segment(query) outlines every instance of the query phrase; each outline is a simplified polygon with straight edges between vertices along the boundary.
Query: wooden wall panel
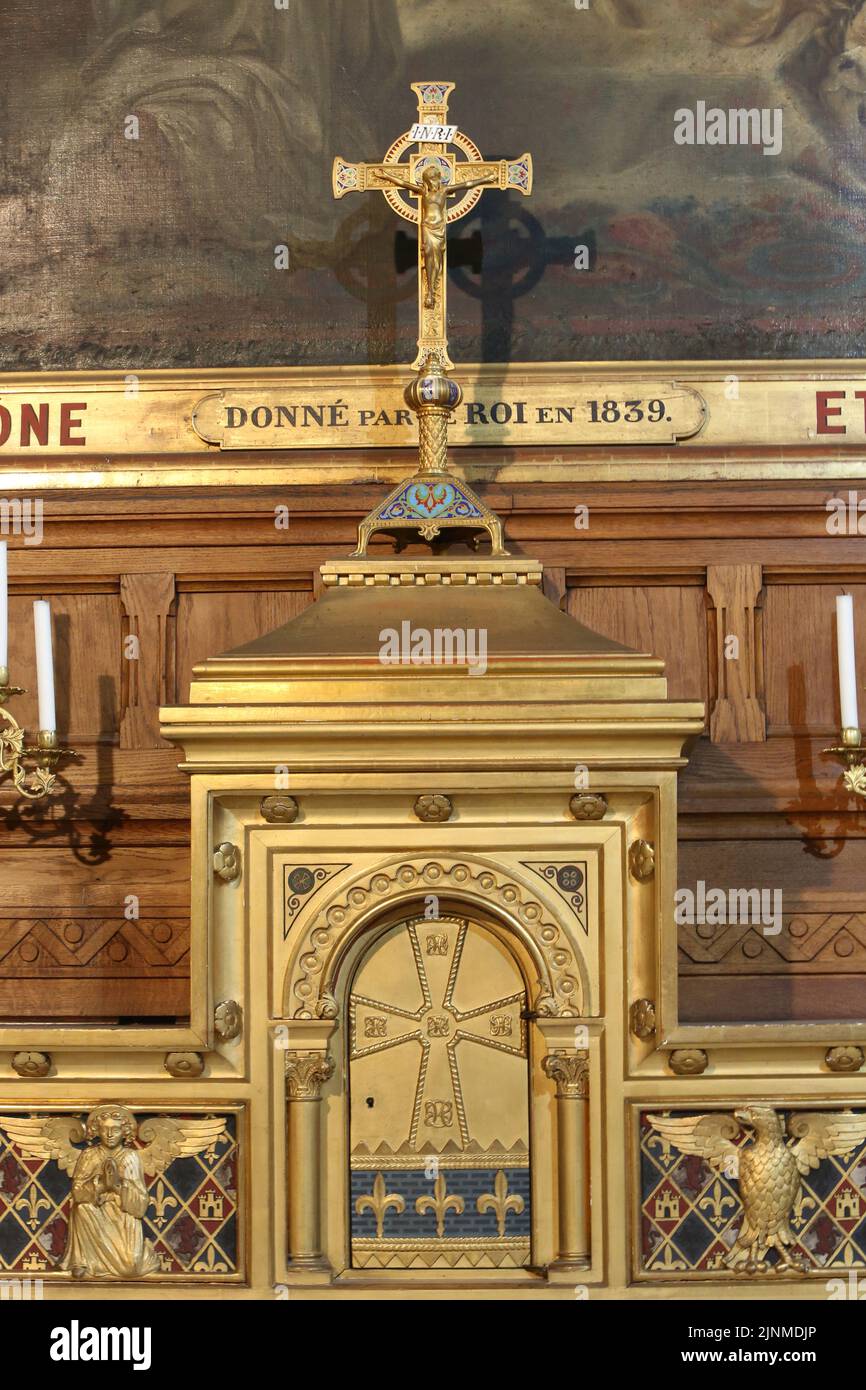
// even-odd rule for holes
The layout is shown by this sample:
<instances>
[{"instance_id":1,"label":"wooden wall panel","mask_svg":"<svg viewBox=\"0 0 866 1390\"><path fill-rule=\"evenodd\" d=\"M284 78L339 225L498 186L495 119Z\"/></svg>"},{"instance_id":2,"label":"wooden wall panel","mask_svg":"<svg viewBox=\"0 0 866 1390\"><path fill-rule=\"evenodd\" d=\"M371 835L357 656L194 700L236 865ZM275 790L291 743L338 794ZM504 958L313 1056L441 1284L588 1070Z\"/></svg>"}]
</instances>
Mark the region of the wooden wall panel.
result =
<instances>
[{"instance_id":1,"label":"wooden wall panel","mask_svg":"<svg viewBox=\"0 0 866 1390\"><path fill-rule=\"evenodd\" d=\"M842 576L842 582L835 582L830 578L820 583L769 584L766 591L764 609L767 714L771 733L783 734L791 731L837 732L839 721L838 684L836 668L835 597L843 588L854 596L858 620L855 624L859 672L866 672L866 584L847 584Z\"/></svg>"},{"instance_id":2,"label":"wooden wall panel","mask_svg":"<svg viewBox=\"0 0 866 1390\"><path fill-rule=\"evenodd\" d=\"M658 585L619 584L571 587L568 592L567 611L571 616L608 637L642 651L665 659L669 696L674 699L695 699L707 702L709 698L706 603L703 589L695 585Z\"/></svg>"},{"instance_id":3,"label":"wooden wall panel","mask_svg":"<svg viewBox=\"0 0 866 1390\"><path fill-rule=\"evenodd\" d=\"M181 702L187 701L193 666L209 657L226 652L284 624L304 610L313 600L311 575L309 590L256 591L239 588L217 588L180 593L177 601L176 642L177 698Z\"/></svg>"},{"instance_id":4,"label":"wooden wall panel","mask_svg":"<svg viewBox=\"0 0 866 1390\"><path fill-rule=\"evenodd\" d=\"M185 847L116 849L103 863L82 864L68 848L56 848L0 849L0 1017L22 1019L51 1016L79 1019L144 1019L189 1016L189 855Z\"/></svg>"},{"instance_id":5,"label":"wooden wall panel","mask_svg":"<svg viewBox=\"0 0 866 1390\"><path fill-rule=\"evenodd\" d=\"M715 743L763 742L766 737L766 721L763 700L763 645L760 609L763 581L761 565L712 565L707 567L707 591L712 607L710 628L716 695L711 705L709 720L710 736Z\"/></svg>"},{"instance_id":6,"label":"wooden wall panel","mask_svg":"<svg viewBox=\"0 0 866 1390\"><path fill-rule=\"evenodd\" d=\"M863 909L863 885L866 880L866 838L805 840L789 836L783 839L723 839L680 842L678 883L694 893L699 879L707 891L720 888L728 898L731 889L762 891L762 901L752 898L747 920L698 922L680 926L681 1015L689 1021L815 1020L830 1017L856 1019L866 1017L866 913Z\"/></svg>"},{"instance_id":7,"label":"wooden wall panel","mask_svg":"<svg viewBox=\"0 0 866 1390\"><path fill-rule=\"evenodd\" d=\"M97 740L113 741L118 729L120 689L122 617L118 593L97 592L59 592L50 580L43 588L23 595L12 589L9 606L10 638L10 669L12 682L29 692L16 700L15 716L33 732L37 721L36 679L32 605L34 598L43 597L51 601L54 629L57 717L61 734L79 745Z\"/></svg>"}]
</instances>

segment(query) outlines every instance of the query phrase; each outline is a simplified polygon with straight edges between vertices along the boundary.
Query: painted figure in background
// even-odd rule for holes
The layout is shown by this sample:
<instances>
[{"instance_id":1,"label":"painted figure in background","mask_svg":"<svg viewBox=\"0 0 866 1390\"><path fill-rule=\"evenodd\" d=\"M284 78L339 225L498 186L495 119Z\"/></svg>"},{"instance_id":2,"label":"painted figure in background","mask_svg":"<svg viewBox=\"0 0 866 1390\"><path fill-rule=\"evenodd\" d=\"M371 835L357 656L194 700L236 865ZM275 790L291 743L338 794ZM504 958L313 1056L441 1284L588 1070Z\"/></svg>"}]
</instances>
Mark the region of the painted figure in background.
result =
<instances>
[{"instance_id":1,"label":"painted figure in background","mask_svg":"<svg viewBox=\"0 0 866 1390\"><path fill-rule=\"evenodd\" d=\"M392 0L329 0L329 4L264 4L259 0L95 0L94 47L82 70L83 101L69 136L79 175L83 142L92 141L97 153L104 156L105 125L120 129L125 113L135 113L149 129L139 133L138 145L157 136L173 169L172 194L204 220L216 240L242 247L266 247L289 238L298 255L302 243L329 240L334 222L325 181L336 127L373 140L368 94L386 89L389 67L398 65L400 24ZM345 74L366 72L370 89L356 88Z\"/></svg>"},{"instance_id":2,"label":"painted figure in background","mask_svg":"<svg viewBox=\"0 0 866 1390\"><path fill-rule=\"evenodd\" d=\"M26 1156L55 1160L60 1168L72 1176L72 1206L67 1243L61 1267L77 1279L134 1280L159 1271L159 1260L144 1232L143 1222L150 1200L145 1177L161 1174L174 1159L201 1153L217 1143L224 1129L224 1118L149 1119L139 1128L132 1112L123 1105L103 1104L91 1111L83 1126L78 1118L66 1115L42 1117L14 1116L0 1117L0 1127ZM91 1145L83 1150L75 1146L89 1140ZM146 1142L144 1147L135 1145L137 1137Z\"/></svg>"},{"instance_id":3,"label":"painted figure in background","mask_svg":"<svg viewBox=\"0 0 866 1390\"><path fill-rule=\"evenodd\" d=\"M531 214L484 208L485 277L547 266L533 293L500 314L499 360L861 356L866 350L860 303L866 293L863 223L866 189L862 112L866 106L866 5L856 0L601 0L545 6L542 24L537 0L445 5L426 0L73 0L54 8L11 0L0 8L4 98L0 112L0 277L15 290L0 298L1 368L313 364L402 359L396 335L412 327L400 272L380 254L390 232L386 212L341 209L329 200L328 171L334 148L357 160L382 147L405 84L444 61L460 92L460 119L492 153L520 139L545 154ZM675 144L675 112L698 105L783 113L779 151L767 159L737 145ZM451 304L455 345L467 361L479 353L477 304L457 292ZM580 273L573 248L585 239L599 251L597 269ZM379 278L367 304L362 291L371 256ZM371 346L368 318L386 323Z\"/></svg>"}]
</instances>

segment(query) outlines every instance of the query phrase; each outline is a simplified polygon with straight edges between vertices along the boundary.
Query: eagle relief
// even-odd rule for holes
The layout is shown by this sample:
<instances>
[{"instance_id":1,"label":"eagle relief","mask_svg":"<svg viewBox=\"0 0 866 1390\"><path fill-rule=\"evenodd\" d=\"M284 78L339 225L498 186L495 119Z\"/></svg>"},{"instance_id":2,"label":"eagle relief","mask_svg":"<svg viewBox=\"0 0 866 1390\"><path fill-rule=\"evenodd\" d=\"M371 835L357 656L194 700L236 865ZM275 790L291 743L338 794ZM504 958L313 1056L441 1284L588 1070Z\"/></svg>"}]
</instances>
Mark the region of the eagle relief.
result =
<instances>
[{"instance_id":1,"label":"eagle relief","mask_svg":"<svg viewBox=\"0 0 866 1390\"><path fill-rule=\"evenodd\" d=\"M214 1148L225 1135L226 1117L149 1117L139 1125L132 1111L123 1105L110 1103L96 1106L83 1121L76 1115L30 1116L0 1116L0 1133L23 1158L52 1162L71 1177L70 1211L65 1251L58 1268L78 1280L137 1280L163 1271L162 1259L145 1232L144 1221L152 1200L146 1179L160 1177L176 1159L194 1156ZM40 1198L34 1181L28 1202L31 1212L51 1203Z\"/></svg>"},{"instance_id":2,"label":"eagle relief","mask_svg":"<svg viewBox=\"0 0 866 1390\"><path fill-rule=\"evenodd\" d=\"M860 1212L859 1184L853 1169L863 1163L862 1147L866 1144L866 1113L850 1111L791 1112L786 1116L766 1103L745 1105L731 1113L647 1114L643 1118L652 1131L643 1141L644 1160L651 1156L665 1172L660 1184L657 1169L648 1185L645 1162L644 1214L664 1237L661 1243L645 1251L644 1265L648 1270L726 1269L749 1275L805 1274L826 1268L838 1251L859 1254L852 1242L852 1198ZM851 1170L825 1173L820 1181L821 1201L808 1183L811 1176L832 1158L846 1159ZM701 1246L684 1233L684 1222L696 1213L709 1236ZM704 1160L698 1176L682 1157ZM742 1210L732 1194L737 1189ZM866 1259L861 1249L857 1264Z\"/></svg>"}]
</instances>

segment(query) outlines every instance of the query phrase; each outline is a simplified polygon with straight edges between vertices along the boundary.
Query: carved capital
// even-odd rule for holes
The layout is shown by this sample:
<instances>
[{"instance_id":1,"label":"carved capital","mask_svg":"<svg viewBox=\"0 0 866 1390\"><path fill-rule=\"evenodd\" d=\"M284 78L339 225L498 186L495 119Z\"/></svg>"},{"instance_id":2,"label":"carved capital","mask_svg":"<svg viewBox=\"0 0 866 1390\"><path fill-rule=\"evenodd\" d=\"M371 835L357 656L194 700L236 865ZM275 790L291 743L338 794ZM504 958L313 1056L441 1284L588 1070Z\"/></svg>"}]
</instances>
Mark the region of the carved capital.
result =
<instances>
[{"instance_id":1,"label":"carved capital","mask_svg":"<svg viewBox=\"0 0 866 1390\"><path fill-rule=\"evenodd\" d=\"M265 797L260 803L260 812L265 821L274 824L288 824L293 823L297 820L299 813L299 804L293 797L284 794Z\"/></svg>"},{"instance_id":2,"label":"carved capital","mask_svg":"<svg viewBox=\"0 0 866 1390\"><path fill-rule=\"evenodd\" d=\"M213 858L213 868L215 875L224 882L229 883L237 881L241 875L241 849L229 842L223 842L216 847Z\"/></svg>"},{"instance_id":3,"label":"carved capital","mask_svg":"<svg viewBox=\"0 0 866 1390\"><path fill-rule=\"evenodd\" d=\"M546 1075L556 1082L557 1098L578 1099L587 1099L589 1092L589 1054L585 1049L573 1052L557 1051L546 1056L542 1062L542 1067Z\"/></svg>"},{"instance_id":4,"label":"carved capital","mask_svg":"<svg viewBox=\"0 0 866 1390\"><path fill-rule=\"evenodd\" d=\"M628 858L630 871L635 880L642 883L648 882L653 878L655 871L655 850L653 845L645 840L639 838L630 845Z\"/></svg>"},{"instance_id":5,"label":"carved capital","mask_svg":"<svg viewBox=\"0 0 866 1390\"><path fill-rule=\"evenodd\" d=\"M413 806L414 813L419 820L426 823L443 823L448 821L453 814L453 804L450 798L443 794L426 794L418 797Z\"/></svg>"},{"instance_id":6,"label":"carved capital","mask_svg":"<svg viewBox=\"0 0 866 1390\"><path fill-rule=\"evenodd\" d=\"M50 1054L37 1051L18 1051L12 1058L11 1064L14 1071L23 1078L34 1079L44 1078L49 1075L52 1063Z\"/></svg>"},{"instance_id":7,"label":"carved capital","mask_svg":"<svg viewBox=\"0 0 866 1390\"><path fill-rule=\"evenodd\" d=\"M668 1060L668 1064L672 1072L677 1075L686 1076L700 1075L706 1070L709 1060L707 1052L702 1049L695 1048L693 1049L682 1049L671 1052Z\"/></svg>"},{"instance_id":8,"label":"carved capital","mask_svg":"<svg viewBox=\"0 0 866 1390\"><path fill-rule=\"evenodd\" d=\"M642 998L633 1002L630 1011L630 1024L631 1032L638 1038L642 1040L649 1040L655 1036L657 1029L656 1009L653 1000Z\"/></svg>"},{"instance_id":9,"label":"carved capital","mask_svg":"<svg viewBox=\"0 0 866 1390\"><path fill-rule=\"evenodd\" d=\"M242 1012L240 1004L234 1000L226 1000L217 1004L214 1015L214 1028L217 1039L222 1042L231 1041L240 1036L242 1025Z\"/></svg>"},{"instance_id":10,"label":"carved capital","mask_svg":"<svg viewBox=\"0 0 866 1390\"><path fill-rule=\"evenodd\" d=\"M174 1052L166 1055L164 1065L167 1072L176 1078L193 1079L201 1076L204 1070L204 1059L201 1053L195 1052Z\"/></svg>"},{"instance_id":11,"label":"carved capital","mask_svg":"<svg viewBox=\"0 0 866 1390\"><path fill-rule=\"evenodd\" d=\"M855 1045L830 1047L825 1054L825 1061L827 1066L831 1071L839 1073L853 1073L859 1071L864 1063L864 1051L862 1047Z\"/></svg>"},{"instance_id":12,"label":"carved capital","mask_svg":"<svg viewBox=\"0 0 866 1390\"><path fill-rule=\"evenodd\" d=\"M602 795L593 793L582 793L571 797L569 804L570 814L578 821L597 821L603 819L608 807L607 799Z\"/></svg>"},{"instance_id":13,"label":"carved capital","mask_svg":"<svg viewBox=\"0 0 866 1390\"><path fill-rule=\"evenodd\" d=\"M333 1075L334 1063L326 1053L316 1052L295 1052L286 1052L285 1065L287 1090L289 1101L319 1100L321 1096L321 1086Z\"/></svg>"}]
</instances>

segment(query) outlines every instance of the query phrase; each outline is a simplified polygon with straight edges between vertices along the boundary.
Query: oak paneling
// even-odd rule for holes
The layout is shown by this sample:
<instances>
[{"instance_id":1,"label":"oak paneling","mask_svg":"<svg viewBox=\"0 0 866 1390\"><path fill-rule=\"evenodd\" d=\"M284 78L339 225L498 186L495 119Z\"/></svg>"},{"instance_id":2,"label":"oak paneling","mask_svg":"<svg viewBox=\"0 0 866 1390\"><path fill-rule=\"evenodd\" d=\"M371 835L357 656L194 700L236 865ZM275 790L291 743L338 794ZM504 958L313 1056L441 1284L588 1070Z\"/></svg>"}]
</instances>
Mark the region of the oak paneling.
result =
<instances>
[{"instance_id":1,"label":"oak paneling","mask_svg":"<svg viewBox=\"0 0 866 1390\"><path fill-rule=\"evenodd\" d=\"M833 583L771 584L766 589L764 606L766 703L770 734L794 731L838 731L840 721L836 651L835 598L844 585L841 581ZM859 673L866 673L866 584L845 584L844 589L855 597L855 637L857 644Z\"/></svg>"},{"instance_id":2,"label":"oak paneling","mask_svg":"<svg viewBox=\"0 0 866 1390\"><path fill-rule=\"evenodd\" d=\"M707 637L707 615L704 591L695 585L619 585L572 587L568 591L567 611L575 619L613 639L639 651L650 653L665 660L669 696L674 699L709 700Z\"/></svg>"},{"instance_id":3,"label":"oak paneling","mask_svg":"<svg viewBox=\"0 0 866 1390\"><path fill-rule=\"evenodd\" d=\"M184 848L125 848L112 852L102 862L82 863L70 846L0 851L0 1016L9 1019L115 1019L186 1018L189 1014L189 854Z\"/></svg>"},{"instance_id":4,"label":"oak paneling","mask_svg":"<svg viewBox=\"0 0 866 1390\"><path fill-rule=\"evenodd\" d=\"M258 591L219 589L181 593L177 600L176 639L177 700L187 701L193 666L211 656L224 653L284 624L304 610L312 600L312 578L310 591Z\"/></svg>"},{"instance_id":5,"label":"oak paneling","mask_svg":"<svg viewBox=\"0 0 866 1390\"><path fill-rule=\"evenodd\" d=\"M11 592L9 607L10 639L9 661L12 682L29 692L17 698L13 708L16 718L33 733L37 724L36 678L32 598L41 596L51 601L53 619L57 715L60 735L78 745L96 740L113 741L118 729L122 619L119 595L107 593L57 593L50 581L40 593L24 596Z\"/></svg>"},{"instance_id":6,"label":"oak paneling","mask_svg":"<svg viewBox=\"0 0 866 1390\"><path fill-rule=\"evenodd\" d=\"M772 839L680 842L678 885L695 893L698 879L703 881L706 893L720 888L728 901L731 889L763 892L762 900L752 899L746 914L744 899L737 904L736 921L713 919L679 926L681 1017L687 1022L815 1021L823 1018L854 1019L866 1017L866 913L862 912L866 862L866 839L860 838Z\"/></svg>"}]
</instances>

